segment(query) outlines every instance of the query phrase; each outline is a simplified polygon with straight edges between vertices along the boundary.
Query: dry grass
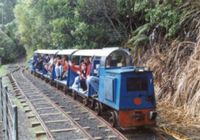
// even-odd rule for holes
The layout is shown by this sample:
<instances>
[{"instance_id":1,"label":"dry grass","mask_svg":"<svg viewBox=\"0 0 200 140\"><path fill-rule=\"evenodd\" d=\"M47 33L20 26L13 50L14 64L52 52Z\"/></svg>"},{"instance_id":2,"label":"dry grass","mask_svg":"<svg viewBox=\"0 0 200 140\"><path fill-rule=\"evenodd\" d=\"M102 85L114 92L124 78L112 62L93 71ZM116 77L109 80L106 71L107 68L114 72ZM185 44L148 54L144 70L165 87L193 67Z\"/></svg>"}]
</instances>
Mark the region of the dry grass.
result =
<instances>
[{"instance_id":1,"label":"dry grass","mask_svg":"<svg viewBox=\"0 0 200 140\"><path fill-rule=\"evenodd\" d=\"M136 65L145 66L149 67L154 73L155 91L157 99L158 107L158 113L160 118L158 122L161 127L173 129L177 129L182 132L187 134L195 139L200 139L200 119L200 4L198 0L188 1L181 9L185 10L185 15L180 23L184 32L184 35L180 34L180 36L170 44L167 44L170 42L156 42L151 46L140 48L135 49L133 53L135 59Z\"/></svg>"}]
</instances>

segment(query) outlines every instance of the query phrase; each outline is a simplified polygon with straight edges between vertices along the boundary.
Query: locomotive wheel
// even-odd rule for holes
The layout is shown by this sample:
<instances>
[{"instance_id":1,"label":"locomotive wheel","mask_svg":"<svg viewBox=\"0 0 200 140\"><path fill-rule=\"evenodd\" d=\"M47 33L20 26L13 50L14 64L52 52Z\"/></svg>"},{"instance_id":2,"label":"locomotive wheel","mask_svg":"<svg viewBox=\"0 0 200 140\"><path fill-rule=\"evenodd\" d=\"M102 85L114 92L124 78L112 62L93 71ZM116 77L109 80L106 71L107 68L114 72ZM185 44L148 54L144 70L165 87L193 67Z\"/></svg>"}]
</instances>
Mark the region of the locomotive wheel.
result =
<instances>
[{"instance_id":1,"label":"locomotive wheel","mask_svg":"<svg viewBox=\"0 0 200 140\"><path fill-rule=\"evenodd\" d=\"M117 120L118 116L116 111L112 111L110 112L111 116L109 117L109 121L112 127L117 127L117 122L118 118Z\"/></svg>"},{"instance_id":2,"label":"locomotive wheel","mask_svg":"<svg viewBox=\"0 0 200 140\"><path fill-rule=\"evenodd\" d=\"M86 98L84 98L83 101L84 106L88 106L89 102L90 101Z\"/></svg>"},{"instance_id":3,"label":"locomotive wheel","mask_svg":"<svg viewBox=\"0 0 200 140\"><path fill-rule=\"evenodd\" d=\"M102 113L102 104L98 102L96 102L95 105L95 112L98 114L96 115L101 115Z\"/></svg>"},{"instance_id":4,"label":"locomotive wheel","mask_svg":"<svg viewBox=\"0 0 200 140\"><path fill-rule=\"evenodd\" d=\"M53 86L53 82L54 81L50 80L50 85Z\"/></svg>"}]
</instances>

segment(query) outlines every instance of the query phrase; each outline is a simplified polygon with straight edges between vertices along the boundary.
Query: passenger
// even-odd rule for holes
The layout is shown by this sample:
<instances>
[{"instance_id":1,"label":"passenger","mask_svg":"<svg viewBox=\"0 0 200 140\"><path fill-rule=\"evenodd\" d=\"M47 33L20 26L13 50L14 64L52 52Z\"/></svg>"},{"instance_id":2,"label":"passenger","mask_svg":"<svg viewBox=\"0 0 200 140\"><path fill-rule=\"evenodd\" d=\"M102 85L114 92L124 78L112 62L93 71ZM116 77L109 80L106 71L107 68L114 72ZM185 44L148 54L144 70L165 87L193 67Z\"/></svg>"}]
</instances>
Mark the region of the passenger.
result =
<instances>
[{"instance_id":1,"label":"passenger","mask_svg":"<svg viewBox=\"0 0 200 140\"><path fill-rule=\"evenodd\" d=\"M56 75L56 79L61 79L62 69L61 61L61 57L59 56L57 56L56 60L55 71Z\"/></svg>"},{"instance_id":2,"label":"passenger","mask_svg":"<svg viewBox=\"0 0 200 140\"><path fill-rule=\"evenodd\" d=\"M48 71L48 63L50 59L48 55L49 54L43 56L43 63L44 69L47 74Z\"/></svg>"},{"instance_id":3,"label":"passenger","mask_svg":"<svg viewBox=\"0 0 200 140\"><path fill-rule=\"evenodd\" d=\"M90 85L94 90L96 94L98 93L99 85L99 78L96 76L88 76L86 81L87 83L88 88Z\"/></svg>"},{"instance_id":4,"label":"passenger","mask_svg":"<svg viewBox=\"0 0 200 140\"><path fill-rule=\"evenodd\" d=\"M81 70L80 79L80 86L83 90L84 91L88 90L87 89L86 83L87 73L87 64L83 62L81 66Z\"/></svg>"},{"instance_id":5,"label":"passenger","mask_svg":"<svg viewBox=\"0 0 200 140\"><path fill-rule=\"evenodd\" d=\"M77 71L78 72L76 73L80 75L76 77L72 86L72 88L80 90L79 89L80 87L83 91L87 91L86 81L87 73L87 64L84 62L82 62L80 66L80 69L81 70Z\"/></svg>"},{"instance_id":6,"label":"passenger","mask_svg":"<svg viewBox=\"0 0 200 140\"><path fill-rule=\"evenodd\" d=\"M92 63L91 65L92 61L92 57L90 57L89 61L90 59L90 62L89 67L87 72L88 72L87 76L88 74L86 81L87 86L88 90L90 85L94 90L97 94L98 93L99 83L99 78L96 76L92 76L91 77L90 72L92 68Z\"/></svg>"},{"instance_id":7,"label":"passenger","mask_svg":"<svg viewBox=\"0 0 200 140\"><path fill-rule=\"evenodd\" d=\"M37 69L36 68L36 64L37 66L39 54L36 53L35 55L34 53L32 65L33 70Z\"/></svg>"},{"instance_id":8,"label":"passenger","mask_svg":"<svg viewBox=\"0 0 200 140\"><path fill-rule=\"evenodd\" d=\"M75 61L73 59L72 61L68 61L68 64L72 70L73 71L77 73L79 72L80 68L79 66L75 65Z\"/></svg>"},{"instance_id":9,"label":"passenger","mask_svg":"<svg viewBox=\"0 0 200 140\"><path fill-rule=\"evenodd\" d=\"M38 56L37 58L36 69L38 69L40 72L43 68L43 60L41 56Z\"/></svg>"},{"instance_id":10,"label":"passenger","mask_svg":"<svg viewBox=\"0 0 200 140\"><path fill-rule=\"evenodd\" d=\"M63 68L62 75L61 73L61 77L62 81L64 78L65 80L68 75L68 57L67 56L63 56L61 63Z\"/></svg>"},{"instance_id":11,"label":"passenger","mask_svg":"<svg viewBox=\"0 0 200 140\"><path fill-rule=\"evenodd\" d=\"M51 54L50 59L47 65L47 70L49 74L51 74L53 69L54 59L55 59L53 55L52 56Z\"/></svg>"},{"instance_id":12,"label":"passenger","mask_svg":"<svg viewBox=\"0 0 200 140\"><path fill-rule=\"evenodd\" d=\"M91 56L90 58L86 58L86 61L85 59L87 66L87 76L90 76L91 69L92 65L91 66L92 58Z\"/></svg>"}]
</instances>

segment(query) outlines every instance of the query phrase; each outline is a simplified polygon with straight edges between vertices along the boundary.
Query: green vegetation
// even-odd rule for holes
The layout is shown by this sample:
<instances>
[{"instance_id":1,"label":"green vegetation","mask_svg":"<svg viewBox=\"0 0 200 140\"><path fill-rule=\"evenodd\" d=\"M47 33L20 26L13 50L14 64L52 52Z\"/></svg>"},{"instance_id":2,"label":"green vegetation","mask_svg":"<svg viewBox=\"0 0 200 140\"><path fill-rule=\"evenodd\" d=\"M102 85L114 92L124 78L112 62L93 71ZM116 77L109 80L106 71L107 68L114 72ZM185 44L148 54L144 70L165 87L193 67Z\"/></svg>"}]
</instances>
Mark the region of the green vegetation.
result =
<instances>
[{"instance_id":1,"label":"green vegetation","mask_svg":"<svg viewBox=\"0 0 200 140\"><path fill-rule=\"evenodd\" d=\"M4 76L5 74L6 76L7 69L6 71L7 67L6 65L0 65L0 77Z\"/></svg>"},{"instance_id":2,"label":"green vegetation","mask_svg":"<svg viewBox=\"0 0 200 140\"><path fill-rule=\"evenodd\" d=\"M2 61L5 63L10 62L23 55L25 50L23 46L26 46L27 51L31 52L36 49L41 48L98 48L116 46L128 47L137 52L144 53L148 48L160 43L167 41L166 45L157 45L158 49L166 49L168 43L170 44L174 39L183 40L187 36L190 29L194 28L195 23L187 26L191 20L190 16L195 16L194 13L198 13L198 2L195 0L190 1L184 0L125 0L127 1L121 0L36 0L9 0L5 4L5 0L0 0L0 17L2 20L2 26L0 29L0 57L3 57ZM135 60L139 61L138 56ZM191 36L192 32L188 35ZM195 40L194 36L192 39Z\"/></svg>"},{"instance_id":3,"label":"green vegetation","mask_svg":"<svg viewBox=\"0 0 200 140\"><path fill-rule=\"evenodd\" d=\"M126 0L128 1L120 0L76 0L39 0L36 2L32 0L23 1L19 0L14 10L20 36L22 42L31 48L70 48L74 47L79 48L98 48L110 46L122 46L130 39L131 46L139 45L143 41L142 45L147 44L149 40L148 37L156 26L160 26L167 32L163 33L170 37L174 37L176 35L178 24L180 20L181 14L177 7L181 5L183 2L179 0L173 2L169 1L161 2L145 0ZM140 29L142 31L135 32Z\"/></svg>"},{"instance_id":4,"label":"green vegetation","mask_svg":"<svg viewBox=\"0 0 200 140\"><path fill-rule=\"evenodd\" d=\"M17 28L14 16L13 9L16 3L16 1L14 0L10 0L4 1L6 0L0 0L0 58L2 58L2 63L7 63L12 62L25 54L25 51L23 46L20 42L19 37L16 33L17 32Z\"/></svg>"}]
</instances>

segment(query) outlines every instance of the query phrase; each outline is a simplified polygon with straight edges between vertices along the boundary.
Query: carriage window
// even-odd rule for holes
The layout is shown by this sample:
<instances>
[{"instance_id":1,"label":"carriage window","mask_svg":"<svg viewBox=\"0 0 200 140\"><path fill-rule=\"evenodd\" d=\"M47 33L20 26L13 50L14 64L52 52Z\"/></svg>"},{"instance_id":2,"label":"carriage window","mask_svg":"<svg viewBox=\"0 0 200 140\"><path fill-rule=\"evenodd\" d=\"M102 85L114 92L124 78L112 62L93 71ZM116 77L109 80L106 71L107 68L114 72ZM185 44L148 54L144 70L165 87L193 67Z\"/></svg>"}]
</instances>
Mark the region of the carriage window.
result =
<instances>
[{"instance_id":1,"label":"carriage window","mask_svg":"<svg viewBox=\"0 0 200 140\"><path fill-rule=\"evenodd\" d=\"M146 91L148 88L148 83L147 79L143 78L127 78L127 91Z\"/></svg>"}]
</instances>

